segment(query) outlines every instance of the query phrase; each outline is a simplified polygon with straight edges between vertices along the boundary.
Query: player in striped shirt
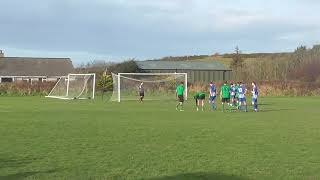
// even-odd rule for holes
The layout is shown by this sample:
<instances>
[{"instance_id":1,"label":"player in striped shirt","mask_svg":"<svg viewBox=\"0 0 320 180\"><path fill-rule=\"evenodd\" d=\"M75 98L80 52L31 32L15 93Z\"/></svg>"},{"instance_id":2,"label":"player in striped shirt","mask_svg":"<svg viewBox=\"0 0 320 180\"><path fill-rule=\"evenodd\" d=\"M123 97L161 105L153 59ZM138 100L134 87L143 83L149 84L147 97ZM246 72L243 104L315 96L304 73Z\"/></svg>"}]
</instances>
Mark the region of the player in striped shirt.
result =
<instances>
[{"instance_id":1,"label":"player in striped shirt","mask_svg":"<svg viewBox=\"0 0 320 180\"><path fill-rule=\"evenodd\" d=\"M258 112L258 89L256 83L257 82L252 82L252 102L253 108L255 112Z\"/></svg>"},{"instance_id":2,"label":"player in striped shirt","mask_svg":"<svg viewBox=\"0 0 320 180\"><path fill-rule=\"evenodd\" d=\"M236 87L234 83L232 82L230 85L230 91L231 101L230 105L233 107L237 106L236 105Z\"/></svg>"},{"instance_id":3,"label":"player in striped shirt","mask_svg":"<svg viewBox=\"0 0 320 180\"><path fill-rule=\"evenodd\" d=\"M238 89L239 103L239 108L240 112L243 108L244 105L245 108L245 112L248 112L247 108L246 95L247 89L246 89L244 84L241 82L240 81L240 85Z\"/></svg>"},{"instance_id":4,"label":"player in striped shirt","mask_svg":"<svg viewBox=\"0 0 320 180\"><path fill-rule=\"evenodd\" d=\"M216 110L217 108L215 103L216 95L216 87L213 82L210 82L210 96L209 103L211 104L212 108L212 110Z\"/></svg>"}]
</instances>

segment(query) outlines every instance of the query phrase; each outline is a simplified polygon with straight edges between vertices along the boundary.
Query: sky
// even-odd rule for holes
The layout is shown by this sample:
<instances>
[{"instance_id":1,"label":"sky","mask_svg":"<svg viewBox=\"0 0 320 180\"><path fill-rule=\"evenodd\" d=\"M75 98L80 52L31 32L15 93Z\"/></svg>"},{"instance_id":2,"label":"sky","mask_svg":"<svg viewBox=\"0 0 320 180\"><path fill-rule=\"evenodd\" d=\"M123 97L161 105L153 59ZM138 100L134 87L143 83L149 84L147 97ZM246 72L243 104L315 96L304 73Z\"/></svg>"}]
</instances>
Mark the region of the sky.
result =
<instances>
[{"instance_id":1,"label":"sky","mask_svg":"<svg viewBox=\"0 0 320 180\"><path fill-rule=\"evenodd\" d=\"M130 58L143 59L157 58L166 56L197 55L207 55L215 53L231 53L237 45L244 52L272 52L293 51L298 45L305 45L309 47L320 42L320 0L314 0L231 0L88 0L0 0L0 49L5 51L6 56L59 57L70 57L77 64L94 60L119 61Z\"/></svg>"}]
</instances>

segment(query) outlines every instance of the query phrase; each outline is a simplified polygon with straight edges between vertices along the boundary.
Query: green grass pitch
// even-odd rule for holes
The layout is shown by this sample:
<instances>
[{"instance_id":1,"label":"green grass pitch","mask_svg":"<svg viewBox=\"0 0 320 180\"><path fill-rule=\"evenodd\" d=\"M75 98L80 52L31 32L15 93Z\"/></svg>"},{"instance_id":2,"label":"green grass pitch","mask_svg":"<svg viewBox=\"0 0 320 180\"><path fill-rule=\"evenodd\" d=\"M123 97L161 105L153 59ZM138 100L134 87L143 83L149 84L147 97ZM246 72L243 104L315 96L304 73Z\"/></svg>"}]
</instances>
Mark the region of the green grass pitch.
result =
<instances>
[{"instance_id":1,"label":"green grass pitch","mask_svg":"<svg viewBox=\"0 0 320 180\"><path fill-rule=\"evenodd\" d=\"M141 104L137 102L109 103L101 101L101 99L85 101L68 101L48 99L37 97L0 97L0 179L73 179L77 180L86 179L149 179L153 180L178 179L229 179L234 180L257 179L320 179L320 98L260 98L260 113L219 112L196 112L193 101L188 102L184 112L175 112L175 102L160 102L152 101Z\"/></svg>"}]
</instances>

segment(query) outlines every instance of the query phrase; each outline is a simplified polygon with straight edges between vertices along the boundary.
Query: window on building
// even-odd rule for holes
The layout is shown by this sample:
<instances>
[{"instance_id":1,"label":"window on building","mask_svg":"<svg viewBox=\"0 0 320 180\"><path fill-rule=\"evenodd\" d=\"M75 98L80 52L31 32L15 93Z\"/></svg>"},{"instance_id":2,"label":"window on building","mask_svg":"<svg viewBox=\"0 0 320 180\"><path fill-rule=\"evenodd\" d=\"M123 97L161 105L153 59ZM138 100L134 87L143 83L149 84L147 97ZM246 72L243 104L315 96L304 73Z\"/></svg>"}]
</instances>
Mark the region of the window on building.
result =
<instances>
[{"instance_id":1,"label":"window on building","mask_svg":"<svg viewBox=\"0 0 320 180\"><path fill-rule=\"evenodd\" d=\"M13 78L1 78L1 82L4 83L9 83L13 82Z\"/></svg>"}]
</instances>

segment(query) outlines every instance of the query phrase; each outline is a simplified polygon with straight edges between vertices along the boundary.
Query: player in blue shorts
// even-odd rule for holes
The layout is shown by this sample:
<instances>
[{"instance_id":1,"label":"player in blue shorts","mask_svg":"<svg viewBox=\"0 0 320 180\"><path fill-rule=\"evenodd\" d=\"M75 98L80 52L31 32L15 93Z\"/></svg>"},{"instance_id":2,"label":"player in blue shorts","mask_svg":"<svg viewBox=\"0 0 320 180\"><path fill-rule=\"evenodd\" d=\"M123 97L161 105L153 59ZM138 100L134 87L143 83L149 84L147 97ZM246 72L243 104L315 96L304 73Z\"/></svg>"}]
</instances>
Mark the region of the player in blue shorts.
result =
<instances>
[{"instance_id":1,"label":"player in blue shorts","mask_svg":"<svg viewBox=\"0 0 320 180\"><path fill-rule=\"evenodd\" d=\"M239 108L240 111L243 110L243 106L245 106L245 112L248 112L247 108L246 95L247 89L246 89L244 84L241 82L240 81L240 85L238 89L239 106Z\"/></svg>"},{"instance_id":2,"label":"player in blue shorts","mask_svg":"<svg viewBox=\"0 0 320 180\"><path fill-rule=\"evenodd\" d=\"M252 102L253 108L255 112L258 112L258 89L256 83L257 82L252 82Z\"/></svg>"},{"instance_id":3,"label":"player in blue shorts","mask_svg":"<svg viewBox=\"0 0 320 180\"><path fill-rule=\"evenodd\" d=\"M230 103L232 107L235 107L236 105L236 87L234 83L232 82L230 85L230 91L231 103Z\"/></svg>"},{"instance_id":4,"label":"player in blue shorts","mask_svg":"<svg viewBox=\"0 0 320 180\"><path fill-rule=\"evenodd\" d=\"M209 103L211 104L212 108L212 110L216 110L216 108L217 108L215 103L216 95L216 88L213 82L210 82L210 94Z\"/></svg>"}]
</instances>

